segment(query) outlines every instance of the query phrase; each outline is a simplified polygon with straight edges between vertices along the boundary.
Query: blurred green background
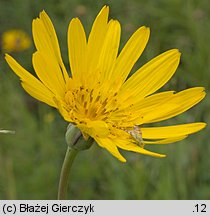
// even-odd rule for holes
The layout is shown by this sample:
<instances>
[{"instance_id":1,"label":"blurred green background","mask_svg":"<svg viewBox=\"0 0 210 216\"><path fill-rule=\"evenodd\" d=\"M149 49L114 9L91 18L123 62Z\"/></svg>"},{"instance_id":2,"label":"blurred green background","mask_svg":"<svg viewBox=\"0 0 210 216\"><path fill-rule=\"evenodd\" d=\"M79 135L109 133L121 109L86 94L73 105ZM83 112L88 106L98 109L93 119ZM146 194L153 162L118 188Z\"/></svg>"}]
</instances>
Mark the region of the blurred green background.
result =
<instances>
[{"instance_id":1,"label":"blurred green background","mask_svg":"<svg viewBox=\"0 0 210 216\"><path fill-rule=\"evenodd\" d=\"M95 17L104 4L109 5L111 10L110 17L121 21L122 31L121 47L135 30L141 25L145 25L151 28L151 36L148 45L141 58L136 65L133 71L155 56L171 48L178 48L182 53L181 63L174 77L160 90L180 90L195 86L204 86L208 92L210 81L210 5L208 0L147 0L118 0L108 1L78 0L38 0L34 1L24 0L0 0L0 33L12 28L23 29L31 35L31 21L44 9L50 16L55 26L60 43L62 55L67 68L69 64L68 59L66 37L68 24L71 18L77 16L81 19L88 33ZM159 146L149 146L151 150L168 154L167 158L159 159L129 152L123 152L128 162L124 164L118 161L103 149L95 145L90 150L80 153L76 160L72 170L72 185L69 199L210 199L210 150L209 127L204 130L191 136L185 140L175 144ZM0 60L0 128L16 130L16 135L0 134L0 199L56 199L59 176L62 163L66 148L64 136L67 125L57 111L46 105L35 100L24 92L17 77L6 64L4 58L4 53L1 53ZM201 103L186 113L162 123L167 125L198 121L210 122L210 114L209 109L210 105L209 94ZM36 50L32 46L29 50L12 54L24 67L33 72L31 64L31 55Z\"/></svg>"}]
</instances>

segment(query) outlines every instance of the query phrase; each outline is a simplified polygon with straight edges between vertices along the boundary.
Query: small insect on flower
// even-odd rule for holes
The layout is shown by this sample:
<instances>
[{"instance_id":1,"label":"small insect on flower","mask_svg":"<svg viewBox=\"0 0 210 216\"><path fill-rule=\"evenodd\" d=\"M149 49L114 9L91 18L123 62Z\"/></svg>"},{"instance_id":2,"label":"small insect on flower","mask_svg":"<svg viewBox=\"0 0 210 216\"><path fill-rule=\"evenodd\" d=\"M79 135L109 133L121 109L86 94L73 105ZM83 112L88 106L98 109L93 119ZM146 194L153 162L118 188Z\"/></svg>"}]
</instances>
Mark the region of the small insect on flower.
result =
<instances>
[{"instance_id":1,"label":"small insect on flower","mask_svg":"<svg viewBox=\"0 0 210 216\"><path fill-rule=\"evenodd\" d=\"M194 133L204 128L206 124L202 122L160 127L145 127L145 124L159 122L176 116L186 111L201 101L205 96L205 92L203 87L196 87L187 89L176 93L173 91L168 91L156 93L174 74L180 62L180 52L176 49L169 50L159 55L138 69L130 78L129 74L142 53L148 41L150 33L150 29L144 26L137 29L130 38L120 53L119 50L121 31L120 23L116 20L108 20L109 12L109 7L104 6L96 18L92 26L89 36L87 36L80 20L76 17L70 21L68 29L68 47L71 77L69 74L62 60L60 49L55 30L51 21L45 11L41 12L39 18L33 20L32 29L34 42L37 50L33 55L32 63L37 76L37 78L26 70L10 56L6 54L6 61L14 72L20 77L23 88L33 97L57 109L66 121L71 123L81 131L85 139L92 138L100 146L106 149L123 163L127 160L119 153L119 149L136 152L157 157L165 157L165 155L149 151L144 148L146 144L163 144L172 143L184 139L190 134Z\"/></svg>"},{"instance_id":2,"label":"small insect on flower","mask_svg":"<svg viewBox=\"0 0 210 216\"><path fill-rule=\"evenodd\" d=\"M143 148L144 146L142 136L141 130L139 126L136 125L132 128L134 129L127 130L129 129L123 129L130 134L134 139L139 146Z\"/></svg>"},{"instance_id":3,"label":"small insect on flower","mask_svg":"<svg viewBox=\"0 0 210 216\"><path fill-rule=\"evenodd\" d=\"M10 29L12 30L5 31L1 36L1 48L3 52L9 52L7 53L14 52L18 52L23 51L27 49L31 46L31 40L28 34L25 32L21 30L17 29Z\"/></svg>"}]
</instances>

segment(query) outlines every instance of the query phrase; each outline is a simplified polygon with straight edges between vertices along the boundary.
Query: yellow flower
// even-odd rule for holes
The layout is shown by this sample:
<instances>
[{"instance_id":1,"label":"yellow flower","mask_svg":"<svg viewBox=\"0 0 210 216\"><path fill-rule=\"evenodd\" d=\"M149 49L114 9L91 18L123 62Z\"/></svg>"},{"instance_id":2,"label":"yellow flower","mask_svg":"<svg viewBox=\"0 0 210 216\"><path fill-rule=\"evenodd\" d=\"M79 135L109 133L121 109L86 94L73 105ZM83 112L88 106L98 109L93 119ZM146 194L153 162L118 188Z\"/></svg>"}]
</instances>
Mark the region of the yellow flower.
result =
<instances>
[{"instance_id":1,"label":"yellow flower","mask_svg":"<svg viewBox=\"0 0 210 216\"><path fill-rule=\"evenodd\" d=\"M27 49L31 46L31 42L30 38L27 33L21 30L12 29L7 31L2 34L2 50L5 52L17 52L22 51Z\"/></svg>"},{"instance_id":2,"label":"yellow flower","mask_svg":"<svg viewBox=\"0 0 210 216\"><path fill-rule=\"evenodd\" d=\"M158 93L151 95L163 86L174 74L180 60L180 53L176 48L163 53L150 61L141 68L137 70L135 74L128 78L129 73L143 51L147 43L149 36L149 28L143 27L139 28L131 37L118 56L121 30L120 23L116 20L108 20L109 7L104 6L94 21L90 34L87 39L81 21L77 18L72 19L69 25L68 32L68 45L70 66L72 77L69 76L62 60L57 37L52 22L48 16L44 11L40 13L40 17L33 21L33 37L37 51L33 54L33 66L38 78L36 78L27 71L21 66L10 56L6 54L6 60L12 69L21 79L23 88L33 97L59 110L65 120L74 124L80 129L86 139L90 136L95 139L99 146L105 148L122 162L126 161L124 157L119 153L118 148L125 150L136 152L157 157L165 157L165 155L152 152L144 149L145 144L166 144L181 140L205 127L206 123L192 123L173 126L157 127L143 127L144 124L158 122L175 116L184 112L196 104L203 99L205 95L204 88L200 87L195 87L176 93L173 91L169 91Z\"/></svg>"}]
</instances>

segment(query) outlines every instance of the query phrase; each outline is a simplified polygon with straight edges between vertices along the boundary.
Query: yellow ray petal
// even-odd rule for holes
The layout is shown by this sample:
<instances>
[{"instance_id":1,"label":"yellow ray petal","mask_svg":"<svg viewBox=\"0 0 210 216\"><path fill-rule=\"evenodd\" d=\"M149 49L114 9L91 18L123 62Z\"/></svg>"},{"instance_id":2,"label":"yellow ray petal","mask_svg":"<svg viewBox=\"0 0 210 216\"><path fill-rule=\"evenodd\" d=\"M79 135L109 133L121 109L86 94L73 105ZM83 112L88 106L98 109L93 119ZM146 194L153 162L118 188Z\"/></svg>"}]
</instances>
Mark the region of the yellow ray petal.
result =
<instances>
[{"instance_id":1,"label":"yellow ray petal","mask_svg":"<svg viewBox=\"0 0 210 216\"><path fill-rule=\"evenodd\" d=\"M163 92L152 95L138 101L134 100L132 105L131 106L129 102L127 104L125 99L124 103L120 103L120 104L117 111L112 113L110 117L111 120L122 127L131 127L134 125L138 125L143 124L144 120L144 116L142 115L146 112L143 112L145 109L148 113L149 111L153 112L157 106L163 105L166 102L171 99L172 96L174 96L174 91L165 91L167 92Z\"/></svg>"},{"instance_id":2,"label":"yellow ray petal","mask_svg":"<svg viewBox=\"0 0 210 216\"><path fill-rule=\"evenodd\" d=\"M93 24L88 40L88 61L87 59L88 65L88 71L86 71L90 74L92 73L94 74L95 73L98 62L100 55L107 31L108 27L108 23L109 7L105 6L104 6L99 13L96 18Z\"/></svg>"},{"instance_id":3,"label":"yellow ray petal","mask_svg":"<svg viewBox=\"0 0 210 216\"><path fill-rule=\"evenodd\" d=\"M60 97L64 97L65 91L65 87L64 89L63 83L60 83L60 79L57 76L58 73L60 73L60 68L56 68L57 65L55 65L47 58L46 60L46 56L41 54L38 50L37 52L33 54L33 56L32 60L34 69L36 73L39 78L55 95L59 95Z\"/></svg>"},{"instance_id":4,"label":"yellow ray petal","mask_svg":"<svg viewBox=\"0 0 210 216\"><path fill-rule=\"evenodd\" d=\"M41 101L53 107L57 108L56 104L55 104L53 99L47 94L43 91L43 87L42 89L38 88L41 86L34 86L29 83L27 83L23 81L21 84L22 86L28 94L40 101Z\"/></svg>"},{"instance_id":5,"label":"yellow ray petal","mask_svg":"<svg viewBox=\"0 0 210 216\"><path fill-rule=\"evenodd\" d=\"M63 62L62 59L59 45L56 33L53 25L49 17L45 11L42 11L40 14L40 18L42 21L47 31L49 36L50 36L50 41L53 47L56 57L61 68L65 79L65 81L67 81L69 77Z\"/></svg>"},{"instance_id":6,"label":"yellow ray petal","mask_svg":"<svg viewBox=\"0 0 210 216\"><path fill-rule=\"evenodd\" d=\"M6 54L5 57L5 58L7 62L11 68L20 78L23 83L22 84L25 90L31 95L35 98L51 106L56 107L57 107L53 99L54 96L52 92L46 87L37 79L27 71L20 65L10 56Z\"/></svg>"},{"instance_id":7,"label":"yellow ray petal","mask_svg":"<svg viewBox=\"0 0 210 216\"><path fill-rule=\"evenodd\" d=\"M77 127L84 133L89 135L94 138L98 145L106 149L113 155L121 161L124 162L126 162L125 158L120 154L116 146L115 141L115 140L110 137L109 138L110 132L107 124L103 121L95 120L97 121L91 121L87 119L86 122L86 124L78 124Z\"/></svg>"},{"instance_id":8,"label":"yellow ray petal","mask_svg":"<svg viewBox=\"0 0 210 216\"><path fill-rule=\"evenodd\" d=\"M92 121L88 119L86 120L86 124L78 124L77 127L83 132L87 134L88 134L93 137L97 137L104 138L108 136L110 132L109 131L108 125L103 121L98 120L94 121Z\"/></svg>"},{"instance_id":9,"label":"yellow ray petal","mask_svg":"<svg viewBox=\"0 0 210 216\"><path fill-rule=\"evenodd\" d=\"M116 146L115 142L112 141L114 140L107 138L100 138L96 137L94 138L97 143L100 147L102 147L106 149L114 156L119 160L122 162L126 162L126 159L122 156L118 150L117 146Z\"/></svg>"},{"instance_id":10,"label":"yellow ray petal","mask_svg":"<svg viewBox=\"0 0 210 216\"><path fill-rule=\"evenodd\" d=\"M118 21L114 21L112 20L109 22L108 29L102 49L101 54L99 58L98 67L97 67L101 73L101 80L102 82L107 81L107 84L109 84L111 79L113 78L112 76L112 72L114 64L115 63L118 52L118 51L120 40L121 29L120 24Z\"/></svg>"},{"instance_id":11,"label":"yellow ray petal","mask_svg":"<svg viewBox=\"0 0 210 216\"><path fill-rule=\"evenodd\" d=\"M68 32L68 45L69 55L69 59L71 70L72 75L75 80L75 82L82 82L83 85L84 83L85 77L84 73L85 74L87 70L86 59L87 45L85 32L83 27L79 19L77 18L73 18L75 19L72 19L69 25Z\"/></svg>"},{"instance_id":12,"label":"yellow ray petal","mask_svg":"<svg viewBox=\"0 0 210 216\"><path fill-rule=\"evenodd\" d=\"M173 91L167 91L163 92L157 93L153 95L147 97L142 100L136 102L135 100L132 107L132 109L133 111L141 109L147 109L151 108L151 109L158 105L159 104L163 104L163 103L168 101L169 100L173 97L175 92Z\"/></svg>"},{"instance_id":13,"label":"yellow ray petal","mask_svg":"<svg viewBox=\"0 0 210 216\"><path fill-rule=\"evenodd\" d=\"M146 150L143 148L134 143L126 141L127 140L118 140L120 141L116 142L117 147L118 147L125 150L130 151L136 152L142 154L148 155L161 158L165 157L167 155L156 153Z\"/></svg>"},{"instance_id":14,"label":"yellow ray petal","mask_svg":"<svg viewBox=\"0 0 210 216\"><path fill-rule=\"evenodd\" d=\"M123 101L123 98L129 98L127 97L133 98L137 97L139 99L151 94L156 91L160 88L173 76L174 72L175 72L180 60L180 54L178 50L176 49L172 49L160 55L153 59L142 67L124 83L120 92L120 95Z\"/></svg>"},{"instance_id":15,"label":"yellow ray petal","mask_svg":"<svg viewBox=\"0 0 210 216\"><path fill-rule=\"evenodd\" d=\"M114 69L113 80L116 81L116 85L120 87L127 77L136 62L139 58L145 48L149 38L150 32L149 28L147 28L144 26L140 28L130 37L130 38L120 53L117 59L116 64Z\"/></svg>"},{"instance_id":16,"label":"yellow ray petal","mask_svg":"<svg viewBox=\"0 0 210 216\"><path fill-rule=\"evenodd\" d=\"M182 140L186 138L187 136L188 135L183 135L185 136L182 136L170 138L158 140L154 140L146 141L144 139L143 143L146 144L168 144L177 142Z\"/></svg>"},{"instance_id":17,"label":"yellow ray petal","mask_svg":"<svg viewBox=\"0 0 210 216\"><path fill-rule=\"evenodd\" d=\"M200 123L192 123L179 125L171 126L157 127L145 128L141 128L142 136L143 138L148 139L158 139L171 138L175 137L188 135L199 131L205 127L207 125L204 123L198 122Z\"/></svg>"},{"instance_id":18,"label":"yellow ray petal","mask_svg":"<svg viewBox=\"0 0 210 216\"><path fill-rule=\"evenodd\" d=\"M118 114L123 111L127 111L125 110L127 109L134 114L135 112L143 109L147 109L151 108L152 109L156 106L160 104L162 105L165 102L171 99L172 96L173 98L174 92L175 91L164 91L166 92L157 93L142 99L141 97L139 100L134 99L132 100L131 98L127 98L128 102L128 104L126 100L123 101L123 103L120 103L118 108L119 108L117 112L112 114L114 115L118 113ZM129 103L132 102L132 105Z\"/></svg>"},{"instance_id":19,"label":"yellow ray petal","mask_svg":"<svg viewBox=\"0 0 210 216\"><path fill-rule=\"evenodd\" d=\"M148 151L138 145L138 144L132 142L134 141L132 136L128 133L122 130L116 128L112 128L111 130L112 134L111 133L110 138L116 146L124 150L126 150L135 152L152 156L157 157L165 157L165 155Z\"/></svg>"},{"instance_id":20,"label":"yellow ray petal","mask_svg":"<svg viewBox=\"0 0 210 216\"><path fill-rule=\"evenodd\" d=\"M57 98L55 97L53 98L58 110L59 110L60 113L67 122L73 122L73 121L69 113L69 111L67 111L66 107L63 102L63 101L59 99L61 98Z\"/></svg>"},{"instance_id":21,"label":"yellow ray petal","mask_svg":"<svg viewBox=\"0 0 210 216\"><path fill-rule=\"evenodd\" d=\"M65 92L65 85L64 76L66 81L68 79L68 75L61 59L60 49L59 48L56 35L55 36L55 31L53 27L51 22L44 11L40 13L40 19L38 18L34 20L33 19L32 28L33 36L35 45L37 49L52 65L55 69L53 74L58 80L58 82L62 84L64 90Z\"/></svg>"},{"instance_id":22,"label":"yellow ray petal","mask_svg":"<svg viewBox=\"0 0 210 216\"><path fill-rule=\"evenodd\" d=\"M204 98L206 94L203 87L193 87L195 88L190 88L173 95L168 101L166 101L162 104L157 104L157 106L153 107L153 110L149 108L139 109L139 111L143 117L143 122L140 123L149 123L156 122L171 118L184 112L192 107L199 102Z\"/></svg>"}]
</instances>

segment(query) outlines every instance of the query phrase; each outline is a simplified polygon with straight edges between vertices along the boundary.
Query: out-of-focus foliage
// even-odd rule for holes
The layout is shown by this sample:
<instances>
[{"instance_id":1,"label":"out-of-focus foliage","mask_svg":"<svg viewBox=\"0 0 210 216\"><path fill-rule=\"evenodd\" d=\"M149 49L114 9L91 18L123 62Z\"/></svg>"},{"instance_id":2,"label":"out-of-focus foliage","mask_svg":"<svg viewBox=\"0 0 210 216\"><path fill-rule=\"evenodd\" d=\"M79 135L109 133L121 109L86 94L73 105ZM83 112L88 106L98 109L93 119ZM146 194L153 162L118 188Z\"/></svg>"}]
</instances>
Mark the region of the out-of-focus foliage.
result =
<instances>
[{"instance_id":1,"label":"out-of-focus foliage","mask_svg":"<svg viewBox=\"0 0 210 216\"><path fill-rule=\"evenodd\" d=\"M208 0L152 0L148 1L140 0L115 0L111 1L71 0L38 0L34 1L22 0L0 0L0 33L12 28L21 29L31 34L31 23L33 18L37 17L39 12L44 9L50 16L56 28L61 47L63 58L67 67L69 67L67 51L66 36L68 23L72 17L79 16L85 25L88 33L96 15L104 4L108 4L111 9L111 17L120 20L122 27L122 33L121 46L139 26L145 25L151 28L151 37L147 47L134 69L138 68L145 62L164 51L173 48L179 48L182 53L182 60L176 74L163 89L180 90L194 86L204 86L208 92L210 81L210 5ZM166 153L168 157L164 159L159 159L127 152L123 152L129 161L125 164L121 163L104 150L95 145L90 150L80 153L76 160L72 170L72 178L71 199L210 199L210 142L207 128L203 131L193 135L184 141L166 146L151 146L151 149ZM4 53L0 53L0 127L16 131L16 135L6 134L0 134L0 199L56 199L60 171L66 148L64 137L67 124L55 110L37 101L26 94L20 85L18 79L4 62ZM204 101L186 113L163 123L167 124L175 124L198 121L210 122L210 102L208 94ZM33 73L31 62L31 56L35 49L31 46L31 49L12 55Z\"/></svg>"}]
</instances>

